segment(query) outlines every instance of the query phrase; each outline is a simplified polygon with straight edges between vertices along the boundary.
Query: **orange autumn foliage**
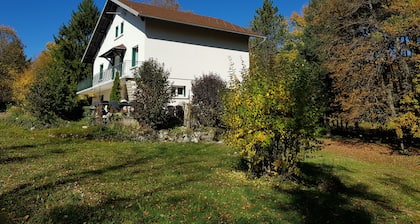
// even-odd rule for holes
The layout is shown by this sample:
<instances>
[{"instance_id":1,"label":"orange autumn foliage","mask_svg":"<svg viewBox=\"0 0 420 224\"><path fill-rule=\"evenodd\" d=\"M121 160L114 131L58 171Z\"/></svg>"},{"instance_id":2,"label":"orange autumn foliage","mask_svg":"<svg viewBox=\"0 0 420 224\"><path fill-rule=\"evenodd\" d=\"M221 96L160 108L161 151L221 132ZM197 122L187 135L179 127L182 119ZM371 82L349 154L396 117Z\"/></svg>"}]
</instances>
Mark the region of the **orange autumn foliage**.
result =
<instances>
[{"instance_id":1,"label":"orange autumn foliage","mask_svg":"<svg viewBox=\"0 0 420 224\"><path fill-rule=\"evenodd\" d=\"M329 71L335 96L334 106L336 115L347 121L365 121L386 126L395 130L398 137L402 139L407 135L416 135L420 116L418 100L420 96L418 90L420 82L417 81L420 75L419 69L420 37L420 0L387 0L383 1L371 0L353 0L349 1L337 0L312 1L307 12L308 23L315 32L315 38L321 41L317 51L323 55L323 66Z\"/></svg>"}]
</instances>

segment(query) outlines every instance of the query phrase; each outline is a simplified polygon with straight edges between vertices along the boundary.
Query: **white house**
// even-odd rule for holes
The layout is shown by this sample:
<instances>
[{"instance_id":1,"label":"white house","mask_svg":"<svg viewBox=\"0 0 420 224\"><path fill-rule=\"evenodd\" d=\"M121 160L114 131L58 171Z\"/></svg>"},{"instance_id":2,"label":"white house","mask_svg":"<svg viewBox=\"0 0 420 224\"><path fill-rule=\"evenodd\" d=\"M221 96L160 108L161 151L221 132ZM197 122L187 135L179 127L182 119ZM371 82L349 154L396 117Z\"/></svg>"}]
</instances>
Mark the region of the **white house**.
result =
<instances>
[{"instance_id":1,"label":"white house","mask_svg":"<svg viewBox=\"0 0 420 224\"><path fill-rule=\"evenodd\" d=\"M170 72L169 80L174 89L173 105L179 105L190 100L191 96L191 82L197 77L212 72L218 74L228 82L231 65L239 72L244 65L249 66L249 57L248 42L250 37L258 37L259 35L251 31L219 19L199 15L188 12L179 11L125 0L107 0L83 57L82 62L93 64L93 76L79 84L77 94L92 96L94 103L99 101L108 100L115 75L118 71L121 79L122 98L131 102L134 98L133 94L136 87L134 79L134 72L144 61L152 58L164 64L165 69Z\"/></svg>"}]
</instances>

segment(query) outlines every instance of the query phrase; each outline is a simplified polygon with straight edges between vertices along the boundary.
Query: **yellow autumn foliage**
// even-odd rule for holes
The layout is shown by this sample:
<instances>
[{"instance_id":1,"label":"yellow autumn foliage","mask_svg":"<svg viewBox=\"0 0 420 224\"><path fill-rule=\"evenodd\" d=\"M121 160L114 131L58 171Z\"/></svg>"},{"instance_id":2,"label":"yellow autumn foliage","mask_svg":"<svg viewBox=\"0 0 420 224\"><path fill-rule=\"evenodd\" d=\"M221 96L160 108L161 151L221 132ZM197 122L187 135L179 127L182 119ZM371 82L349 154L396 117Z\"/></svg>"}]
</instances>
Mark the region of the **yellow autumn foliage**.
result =
<instances>
[{"instance_id":1,"label":"yellow autumn foliage","mask_svg":"<svg viewBox=\"0 0 420 224\"><path fill-rule=\"evenodd\" d=\"M26 105L27 101L26 97L29 93L30 89L36 78L43 78L41 77L36 77L38 72L45 66L46 66L50 63L52 59L49 51L54 45L50 43L46 45L48 50L41 51L41 53L29 67L20 74L16 74L14 81L12 84L13 88L13 98L16 103L20 105Z\"/></svg>"}]
</instances>

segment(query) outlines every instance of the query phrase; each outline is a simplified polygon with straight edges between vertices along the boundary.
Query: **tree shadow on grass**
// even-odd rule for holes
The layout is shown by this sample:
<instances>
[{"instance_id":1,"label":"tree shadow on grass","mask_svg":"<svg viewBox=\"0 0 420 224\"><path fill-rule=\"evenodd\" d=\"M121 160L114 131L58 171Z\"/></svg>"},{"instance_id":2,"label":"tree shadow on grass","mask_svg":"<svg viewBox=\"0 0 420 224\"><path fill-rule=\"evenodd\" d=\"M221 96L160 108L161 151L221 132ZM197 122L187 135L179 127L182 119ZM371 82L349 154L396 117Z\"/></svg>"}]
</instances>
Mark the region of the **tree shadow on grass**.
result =
<instances>
[{"instance_id":1,"label":"tree shadow on grass","mask_svg":"<svg viewBox=\"0 0 420 224\"><path fill-rule=\"evenodd\" d=\"M418 189L412 186L408 183L406 179L401 178L391 175L387 174L386 177L382 178L378 178L381 183L393 186L394 187L398 188L401 193L417 201L420 201L420 189Z\"/></svg>"},{"instance_id":2,"label":"tree shadow on grass","mask_svg":"<svg viewBox=\"0 0 420 224\"><path fill-rule=\"evenodd\" d=\"M39 206L43 206L44 200L60 188L70 187L74 184L87 179L107 173L124 169L137 165L149 160L151 158L136 158L123 163L92 170L83 171L67 175L49 182L43 183L39 180L35 180L32 182L22 183L10 191L2 193L0 191L0 209L5 207L6 211L0 211L2 214L9 213L7 220L7 222L0 219L0 224L7 223L20 223L25 220L25 217L38 212ZM56 214L59 209L63 215L59 218L70 222L60 222L63 223L84 223L77 221L86 218L92 208L70 204L58 209L53 209L50 214L46 215L46 218L52 217L52 220L57 221L55 214ZM38 175L41 177L47 175ZM74 201L78 201L77 197Z\"/></svg>"},{"instance_id":3,"label":"tree shadow on grass","mask_svg":"<svg viewBox=\"0 0 420 224\"><path fill-rule=\"evenodd\" d=\"M369 192L368 186L361 184L357 184L349 186L344 184L339 177L333 174L333 167L329 166L313 164L314 163L301 163L301 169L302 173L300 186L288 190L278 189L289 194L291 198L291 203L286 207L298 211L303 218L303 223L311 224L314 223L358 223L358 224L375 222L375 218L376 214L372 214L366 207L366 201L387 211L394 212L399 212L391 206L389 202L380 195Z\"/></svg>"},{"instance_id":4,"label":"tree shadow on grass","mask_svg":"<svg viewBox=\"0 0 420 224\"><path fill-rule=\"evenodd\" d=\"M132 181L134 180L125 180L132 175L141 175L142 171L146 171L148 175L153 174L150 178L158 180L161 175L166 175L161 171L165 168L166 164L155 164L156 158L162 157L161 152L157 152L146 156L139 154L124 161L99 168L87 170L82 170L56 178L48 179L47 183L39 179L22 183L11 190L6 192L0 192L0 209L7 208L4 212L0 210L0 224L7 223L20 223L24 222L49 223L112 223L123 223L122 217L119 213L126 213L135 214L134 219L138 217L139 223L146 220L153 221L153 217L149 217L138 210L150 205L150 198L154 199L160 197L155 195L163 194L169 189L173 188L177 189L194 182L203 181L205 177L197 174L190 175L167 183L148 186L138 186L138 189L127 188L128 192L127 196L121 192L113 194L112 190L103 192L95 188L89 189L93 192L103 194L99 200L94 203L90 203L81 198L80 194L75 191L79 185L87 186L85 181L101 182L106 185L108 182L108 174L113 176L110 182L117 184L124 188L119 182ZM177 165L183 171L182 167L188 166L195 170L201 170L203 167L196 157L193 157L182 162L174 162L171 172L178 172ZM70 193L64 193L62 197L55 195L57 191L63 191L63 189L68 189ZM168 199L168 203L172 203L176 204L180 198L174 196L174 198ZM114 177L115 173L125 173L126 175ZM49 208L44 208L47 203L55 205ZM41 178L49 175L45 174L38 175ZM193 196L188 196L187 199L194 200ZM153 171L149 167L153 165Z\"/></svg>"},{"instance_id":5,"label":"tree shadow on grass","mask_svg":"<svg viewBox=\"0 0 420 224\"><path fill-rule=\"evenodd\" d=\"M60 148L59 146L70 142L70 139L65 141L53 142L43 143L31 144L27 144L8 146L0 146L0 165L15 163L23 163L29 160L38 159L44 157L45 153L40 151L39 148L47 146L52 148L49 152L52 154L65 154L70 150L65 150ZM51 146L57 146L57 148L54 148Z\"/></svg>"},{"instance_id":6,"label":"tree shadow on grass","mask_svg":"<svg viewBox=\"0 0 420 224\"><path fill-rule=\"evenodd\" d=\"M90 206L86 204L73 204L69 203L61 207L56 207L49 210L47 214L44 214L43 219L39 221L43 223L79 224L86 223L124 223L125 219L118 217L120 212L133 212L129 210L138 209L138 206L134 205L134 207L132 201L139 201L141 198L133 198L111 197L105 197L102 202L98 205Z\"/></svg>"},{"instance_id":7,"label":"tree shadow on grass","mask_svg":"<svg viewBox=\"0 0 420 224\"><path fill-rule=\"evenodd\" d=\"M109 192L102 198L100 203L91 206L85 203L67 203L63 206L56 207L48 210L43 216L42 223L82 224L83 223L124 223L128 222L141 223L159 223L159 220L172 220L167 214L150 214L156 205L156 200L159 199L160 206L164 206L164 204L172 204L174 208L180 204L196 200L194 195L186 193L178 194L173 194L167 198L161 195L168 194L168 189L175 188L177 189L192 182L203 181L201 178L190 178L184 180L180 179L164 185L144 187L140 186L136 193L132 192L126 196L120 193ZM161 196L166 200L160 201ZM130 220L126 220L128 216ZM167 212L170 213L169 209Z\"/></svg>"}]
</instances>

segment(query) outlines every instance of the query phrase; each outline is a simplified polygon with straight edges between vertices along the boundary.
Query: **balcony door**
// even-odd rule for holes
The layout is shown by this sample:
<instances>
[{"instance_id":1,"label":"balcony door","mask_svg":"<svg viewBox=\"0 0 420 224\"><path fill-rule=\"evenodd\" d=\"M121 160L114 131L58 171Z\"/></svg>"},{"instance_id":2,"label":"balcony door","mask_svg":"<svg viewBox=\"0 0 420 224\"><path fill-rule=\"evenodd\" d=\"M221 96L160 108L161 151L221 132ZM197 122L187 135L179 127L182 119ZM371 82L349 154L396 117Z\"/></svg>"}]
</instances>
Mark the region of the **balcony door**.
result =
<instances>
[{"instance_id":1,"label":"balcony door","mask_svg":"<svg viewBox=\"0 0 420 224\"><path fill-rule=\"evenodd\" d=\"M114 58L114 66L112 68L112 79L114 79L116 75L117 71L119 74L120 79L122 75L122 61L123 61L120 55L115 55Z\"/></svg>"},{"instance_id":2,"label":"balcony door","mask_svg":"<svg viewBox=\"0 0 420 224\"><path fill-rule=\"evenodd\" d=\"M112 67L112 71L111 78L114 79L115 75L115 74L118 70L120 76L123 76L122 71L122 65L123 59L126 49L126 47L122 44L112 48L100 56L106 59L110 62L110 64Z\"/></svg>"}]
</instances>

